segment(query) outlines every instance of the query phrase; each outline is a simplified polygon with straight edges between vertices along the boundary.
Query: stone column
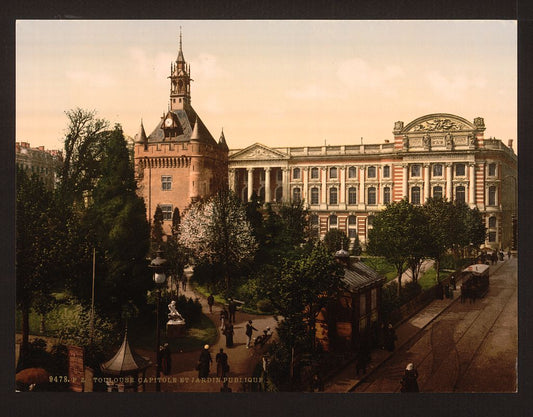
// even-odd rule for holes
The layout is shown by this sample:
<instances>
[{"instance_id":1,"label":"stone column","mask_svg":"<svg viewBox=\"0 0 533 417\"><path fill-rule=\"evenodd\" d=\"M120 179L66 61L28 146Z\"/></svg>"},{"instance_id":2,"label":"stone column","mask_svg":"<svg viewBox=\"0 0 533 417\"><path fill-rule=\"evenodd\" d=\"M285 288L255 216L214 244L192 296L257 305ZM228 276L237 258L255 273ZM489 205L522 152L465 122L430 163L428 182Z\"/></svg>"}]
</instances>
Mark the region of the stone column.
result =
<instances>
[{"instance_id":1,"label":"stone column","mask_svg":"<svg viewBox=\"0 0 533 417\"><path fill-rule=\"evenodd\" d=\"M346 201L346 167L340 167L339 171L340 179L339 200L340 204L344 204Z\"/></svg>"},{"instance_id":2,"label":"stone column","mask_svg":"<svg viewBox=\"0 0 533 417\"><path fill-rule=\"evenodd\" d=\"M472 208L475 204L475 189L476 185L475 174L475 163L471 163L470 165L469 163L469 194L468 201Z\"/></svg>"},{"instance_id":3,"label":"stone column","mask_svg":"<svg viewBox=\"0 0 533 417\"><path fill-rule=\"evenodd\" d=\"M430 165L428 164L424 164L424 188L423 199L422 204L424 204L430 196Z\"/></svg>"},{"instance_id":4,"label":"stone column","mask_svg":"<svg viewBox=\"0 0 533 417\"><path fill-rule=\"evenodd\" d=\"M303 182L302 199L305 203L307 205L309 204L308 197L308 177L309 171L308 167L303 167L302 170Z\"/></svg>"},{"instance_id":5,"label":"stone column","mask_svg":"<svg viewBox=\"0 0 533 417\"><path fill-rule=\"evenodd\" d=\"M447 163L446 166L446 197L448 201L452 201L453 200L452 187L452 163Z\"/></svg>"},{"instance_id":6,"label":"stone column","mask_svg":"<svg viewBox=\"0 0 533 417\"><path fill-rule=\"evenodd\" d=\"M322 173L321 180L321 199L320 203L323 204L327 204L327 174L328 168L326 167L322 167L321 170L321 175Z\"/></svg>"},{"instance_id":7,"label":"stone column","mask_svg":"<svg viewBox=\"0 0 533 417\"><path fill-rule=\"evenodd\" d=\"M287 167L282 167L282 201L287 203L290 202L289 188L288 179L288 174L289 168Z\"/></svg>"},{"instance_id":8,"label":"stone column","mask_svg":"<svg viewBox=\"0 0 533 417\"><path fill-rule=\"evenodd\" d=\"M377 204L382 204L383 200L382 181L383 180L382 173L382 166L379 166L377 167L378 173L377 172L378 177L377 194Z\"/></svg>"},{"instance_id":9,"label":"stone column","mask_svg":"<svg viewBox=\"0 0 533 417\"><path fill-rule=\"evenodd\" d=\"M359 175L359 192L360 190L359 204L365 204L366 199L365 196L365 166L361 166L360 168Z\"/></svg>"},{"instance_id":10,"label":"stone column","mask_svg":"<svg viewBox=\"0 0 533 417\"><path fill-rule=\"evenodd\" d=\"M247 168L248 176L247 190L247 194L248 202L249 200L250 202L253 191L253 168Z\"/></svg>"},{"instance_id":11,"label":"stone column","mask_svg":"<svg viewBox=\"0 0 533 417\"><path fill-rule=\"evenodd\" d=\"M403 164L402 167L402 199L406 197L408 197L408 171L409 165L407 164Z\"/></svg>"},{"instance_id":12,"label":"stone column","mask_svg":"<svg viewBox=\"0 0 533 417\"><path fill-rule=\"evenodd\" d=\"M270 186L271 188L270 181L271 169L270 167L266 167L265 170L265 203L269 203L271 200L271 191Z\"/></svg>"},{"instance_id":13,"label":"stone column","mask_svg":"<svg viewBox=\"0 0 533 417\"><path fill-rule=\"evenodd\" d=\"M234 192L236 191L235 188L235 169L231 168L230 170L229 168L228 183L229 189Z\"/></svg>"}]
</instances>

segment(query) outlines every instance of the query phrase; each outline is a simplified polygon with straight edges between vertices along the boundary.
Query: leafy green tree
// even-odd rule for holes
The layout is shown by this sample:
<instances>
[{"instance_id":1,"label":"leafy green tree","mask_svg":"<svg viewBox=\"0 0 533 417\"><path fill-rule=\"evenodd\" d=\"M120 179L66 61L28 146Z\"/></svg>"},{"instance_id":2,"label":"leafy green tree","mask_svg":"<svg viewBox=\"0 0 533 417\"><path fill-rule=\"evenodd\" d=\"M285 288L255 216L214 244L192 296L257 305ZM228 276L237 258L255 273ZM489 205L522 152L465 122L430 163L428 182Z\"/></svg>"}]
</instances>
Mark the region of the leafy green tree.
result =
<instances>
[{"instance_id":1,"label":"leafy green tree","mask_svg":"<svg viewBox=\"0 0 533 417\"><path fill-rule=\"evenodd\" d=\"M100 267L98 276L102 279L97 280L97 301L109 314L120 315L123 306L131 301L139 308L145 305L144 296L151 283L147 269L146 257L149 247L150 228L146 218L144 200L137 195L133 169L133 165L130 160L122 129L117 125L114 130L109 132L101 168L102 174L93 190L93 198L85 219L87 229L92 231L93 244L98 250L99 258L97 262Z\"/></svg>"},{"instance_id":2,"label":"leafy green tree","mask_svg":"<svg viewBox=\"0 0 533 417\"><path fill-rule=\"evenodd\" d=\"M186 249L179 242L179 228L181 221L180 210L176 207L173 212L171 232L163 246L165 255L168 262L167 266L169 274L174 281L176 288L179 286L179 278L182 277L188 257Z\"/></svg>"},{"instance_id":3,"label":"leafy green tree","mask_svg":"<svg viewBox=\"0 0 533 417\"><path fill-rule=\"evenodd\" d=\"M421 244L420 239L419 227L417 223L419 220L419 210L417 209L405 199L398 202L394 202L386 207L387 208L375 215L373 223L373 228L369 230L369 240L367 248L370 255L383 256L387 261L395 266L398 278L398 295L401 295L401 279L404 267L407 263L412 255L417 251Z\"/></svg>"},{"instance_id":4,"label":"leafy green tree","mask_svg":"<svg viewBox=\"0 0 533 417\"><path fill-rule=\"evenodd\" d=\"M350 239L346 235L344 231L337 229L330 229L324 237L324 244L330 253L334 253L339 250L343 249L348 251L350 244Z\"/></svg>"},{"instance_id":5,"label":"leafy green tree","mask_svg":"<svg viewBox=\"0 0 533 417\"><path fill-rule=\"evenodd\" d=\"M96 118L96 112L77 108L66 112L69 122L64 140L64 159L59 175L61 192L64 199L69 199L73 202L80 201L84 198L90 196L91 191L100 175L100 164L105 152L105 146L106 134L109 124L106 120Z\"/></svg>"},{"instance_id":6,"label":"leafy green tree","mask_svg":"<svg viewBox=\"0 0 533 417\"><path fill-rule=\"evenodd\" d=\"M407 260L407 263L411 272L412 280L416 283L418 279L422 262L428 255L428 246L431 241L428 219L425 212L421 206L413 206L411 216L409 217L410 227L410 253Z\"/></svg>"},{"instance_id":7,"label":"leafy green tree","mask_svg":"<svg viewBox=\"0 0 533 417\"><path fill-rule=\"evenodd\" d=\"M355 234L355 236L351 251L351 253L356 256L357 256L361 255L362 251L362 249L358 235L359 234Z\"/></svg>"}]
</instances>

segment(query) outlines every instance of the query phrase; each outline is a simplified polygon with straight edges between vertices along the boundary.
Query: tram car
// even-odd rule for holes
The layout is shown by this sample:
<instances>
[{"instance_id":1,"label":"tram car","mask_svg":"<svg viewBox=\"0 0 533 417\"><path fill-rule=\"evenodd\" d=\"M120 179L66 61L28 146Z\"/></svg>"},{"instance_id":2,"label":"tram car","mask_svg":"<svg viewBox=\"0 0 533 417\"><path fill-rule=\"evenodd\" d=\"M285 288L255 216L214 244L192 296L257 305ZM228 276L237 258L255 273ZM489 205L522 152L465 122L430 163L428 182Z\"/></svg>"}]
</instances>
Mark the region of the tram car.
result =
<instances>
[{"instance_id":1,"label":"tram car","mask_svg":"<svg viewBox=\"0 0 533 417\"><path fill-rule=\"evenodd\" d=\"M463 301L468 298L472 301L478 298L484 297L489 288L489 265L483 264L475 264L469 266L461 272L462 277L461 298Z\"/></svg>"}]
</instances>

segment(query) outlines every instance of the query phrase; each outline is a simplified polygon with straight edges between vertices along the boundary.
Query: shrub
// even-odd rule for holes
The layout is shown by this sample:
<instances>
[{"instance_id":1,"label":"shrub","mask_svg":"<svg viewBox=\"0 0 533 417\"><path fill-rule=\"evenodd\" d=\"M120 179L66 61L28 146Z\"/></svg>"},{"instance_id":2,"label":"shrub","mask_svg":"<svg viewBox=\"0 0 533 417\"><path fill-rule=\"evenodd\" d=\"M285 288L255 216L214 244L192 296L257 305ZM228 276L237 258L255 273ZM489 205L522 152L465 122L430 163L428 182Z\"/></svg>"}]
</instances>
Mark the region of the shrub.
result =
<instances>
[{"instance_id":1,"label":"shrub","mask_svg":"<svg viewBox=\"0 0 533 417\"><path fill-rule=\"evenodd\" d=\"M198 299L194 300L183 295L180 295L176 302L176 307L179 313L182 315L186 322L186 326L189 327L194 323L200 320L202 312L202 306Z\"/></svg>"},{"instance_id":2,"label":"shrub","mask_svg":"<svg viewBox=\"0 0 533 417\"><path fill-rule=\"evenodd\" d=\"M262 299L257 302L257 307L261 312L270 313L274 312L274 306L273 306L271 301L267 299Z\"/></svg>"}]
</instances>

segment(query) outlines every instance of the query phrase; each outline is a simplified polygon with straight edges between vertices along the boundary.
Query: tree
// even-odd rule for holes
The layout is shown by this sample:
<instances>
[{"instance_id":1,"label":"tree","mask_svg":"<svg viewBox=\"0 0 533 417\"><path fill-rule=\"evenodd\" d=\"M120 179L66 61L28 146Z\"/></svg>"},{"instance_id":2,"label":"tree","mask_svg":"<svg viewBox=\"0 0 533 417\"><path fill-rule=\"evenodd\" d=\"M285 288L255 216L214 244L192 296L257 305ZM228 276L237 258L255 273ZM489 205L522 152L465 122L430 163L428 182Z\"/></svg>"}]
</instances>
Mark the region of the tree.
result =
<instances>
[{"instance_id":1,"label":"tree","mask_svg":"<svg viewBox=\"0 0 533 417\"><path fill-rule=\"evenodd\" d=\"M359 238L357 233L356 232L355 236L351 251L352 254L356 256L357 256L361 255L362 251L362 249Z\"/></svg>"},{"instance_id":2,"label":"tree","mask_svg":"<svg viewBox=\"0 0 533 417\"><path fill-rule=\"evenodd\" d=\"M69 122L64 141L64 158L62 167L59 174L63 198L69 198L72 202L80 201L90 193L100 175L100 163L104 155L106 134L109 124L106 120L96 118L96 112L77 108L66 112Z\"/></svg>"},{"instance_id":3,"label":"tree","mask_svg":"<svg viewBox=\"0 0 533 417\"><path fill-rule=\"evenodd\" d=\"M416 254L423 243L419 225L420 217L419 209L417 209L405 199L398 202L394 202L374 217L373 228L369 230L369 240L367 248L370 255L382 256L390 263L394 265L396 269L398 278L398 295L401 295L401 279L404 267L411 257Z\"/></svg>"},{"instance_id":4,"label":"tree","mask_svg":"<svg viewBox=\"0 0 533 417\"><path fill-rule=\"evenodd\" d=\"M187 262L187 252L183 246L179 242L179 228L181 221L180 210L176 207L173 212L172 220L171 233L167 238L167 241L163 244L165 256L168 262L167 267L170 275L174 281L177 289L179 285L179 279L183 274L184 269Z\"/></svg>"},{"instance_id":5,"label":"tree","mask_svg":"<svg viewBox=\"0 0 533 417\"><path fill-rule=\"evenodd\" d=\"M158 204L154 214L153 222L151 228L151 250L154 254L163 244L163 238L164 234L163 227L163 213L161 208Z\"/></svg>"},{"instance_id":6,"label":"tree","mask_svg":"<svg viewBox=\"0 0 533 417\"><path fill-rule=\"evenodd\" d=\"M49 227L53 222L53 215L52 192L46 188L44 184L35 173L29 178L25 171L18 167L16 175L16 285L17 289L16 296L17 305L22 314L22 339L20 353L20 363L24 363L29 349L29 317L30 311L42 297L48 297L53 287L53 266L56 261L54 254L55 244L53 230Z\"/></svg>"},{"instance_id":7,"label":"tree","mask_svg":"<svg viewBox=\"0 0 533 417\"><path fill-rule=\"evenodd\" d=\"M350 244L350 240L342 230L336 229L330 229L324 237L324 244L330 253L334 253L339 250L343 249L348 251Z\"/></svg>"},{"instance_id":8,"label":"tree","mask_svg":"<svg viewBox=\"0 0 533 417\"><path fill-rule=\"evenodd\" d=\"M314 353L315 347L316 318L322 309L337 296L338 292L343 286L342 282L343 270L341 266L328 251L322 242L307 246L306 252L296 259L286 260L280 270L277 279L273 280L267 292L268 297L279 312L283 319L278 328L281 343L285 346L284 350L288 352L305 352Z\"/></svg>"},{"instance_id":9,"label":"tree","mask_svg":"<svg viewBox=\"0 0 533 417\"><path fill-rule=\"evenodd\" d=\"M144 200L137 195L133 168L121 127L117 125L113 131L108 132L104 156L102 160L101 175L93 191L93 198L85 219L85 228L90 231L92 243L98 250L99 258L97 262L100 267L99 272L98 289L100 304L110 314L119 315L123 307L131 301L138 307L145 306L144 296L151 283L147 278L148 274L146 258L149 247L150 228L146 218Z\"/></svg>"},{"instance_id":10,"label":"tree","mask_svg":"<svg viewBox=\"0 0 533 417\"><path fill-rule=\"evenodd\" d=\"M257 250L257 244L252 232L251 226L246 217L245 209L236 195L230 191L223 190L213 196L206 201L193 204L184 215L180 228L179 242L191 251L196 260L220 267L223 275L226 291L230 290L230 277L241 265L245 261L250 261Z\"/></svg>"}]
</instances>

